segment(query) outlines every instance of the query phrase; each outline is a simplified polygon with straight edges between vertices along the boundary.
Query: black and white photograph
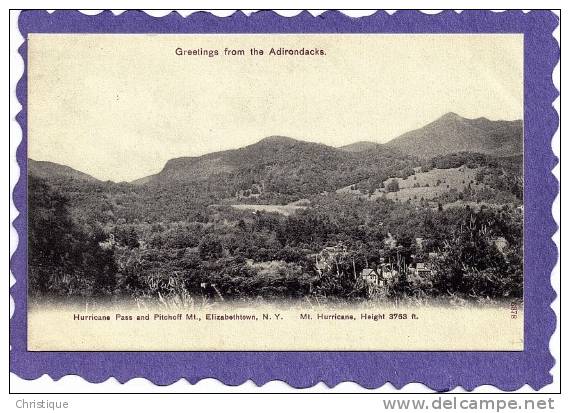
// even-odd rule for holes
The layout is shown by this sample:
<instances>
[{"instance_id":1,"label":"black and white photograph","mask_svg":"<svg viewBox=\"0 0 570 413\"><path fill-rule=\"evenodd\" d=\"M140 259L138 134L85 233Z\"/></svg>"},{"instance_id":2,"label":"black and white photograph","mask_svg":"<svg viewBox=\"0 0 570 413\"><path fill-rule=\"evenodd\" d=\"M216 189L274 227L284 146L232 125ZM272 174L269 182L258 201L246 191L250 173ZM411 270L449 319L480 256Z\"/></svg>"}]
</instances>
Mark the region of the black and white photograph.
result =
<instances>
[{"instance_id":1,"label":"black and white photograph","mask_svg":"<svg viewBox=\"0 0 570 413\"><path fill-rule=\"evenodd\" d=\"M513 324L509 314L523 310L523 122L522 35L242 35L236 36L30 35L28 179L28 293L31 312L41 317L51 311L70 309L75 321L97 320L108 307L113 321L119 309L151 313L194 311L228 319L247 320L251 308L302 309L299 313L282 313L301 322L329 323L335 321L393 318L430 329L421 311L476 312L495 311L506 316L488 328L502 328L500 323L510 323L522 339L522 319ZM263 320L264 315L252 313L252 320ZM437 348L446 345L444 332Z\"/></svg>"}]
</instances>

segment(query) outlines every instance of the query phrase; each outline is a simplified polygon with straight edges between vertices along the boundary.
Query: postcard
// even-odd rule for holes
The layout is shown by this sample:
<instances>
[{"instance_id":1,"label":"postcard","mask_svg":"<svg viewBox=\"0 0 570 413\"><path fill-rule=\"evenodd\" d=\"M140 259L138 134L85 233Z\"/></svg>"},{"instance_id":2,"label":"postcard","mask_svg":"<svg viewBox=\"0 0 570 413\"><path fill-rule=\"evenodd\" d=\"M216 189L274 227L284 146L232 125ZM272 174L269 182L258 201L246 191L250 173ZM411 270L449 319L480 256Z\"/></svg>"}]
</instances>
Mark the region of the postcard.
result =
<instances>
[{"instance_id":1,"label":"postcard","mask_svg":"<svg viewBox=\"0 0 570 413\"><path fill-rule=\"evenodd\" d=\"M268 379L288 378L293 384L318 379L319 365L338 357L339 367L331 370L333 381L356 380L345 363L383 365L383 372L369 371L359 383L395 382L383 363L395 353L431 364L446 359L474 372L464 378L435 371L417 372L409 365L397 369L403 382L433 374L432 386L481 384L536 383L537 388L548 382L551 359L547 344L555 320L548 308L553 296L549 279L557 253L549 239L556 227L549 212L558 187L549 170L555 160L549 144L558 119L551 105L556 92L549 78L560 51L549 33L538 32L531 15L551 26L558 21L550 12L513 13L467 12L460 23L453 11L436 16L406 14L407 30L386 12L348 21L339 12L327 12L322 23L306 13L286 20L266 11L247 16L238 13L227 20L202 14L166 16L159 31L155 19L141 12L83 17L70 10L48 14L22 12L25 122L18 160L22 174L13 198L20 196L19 249L13 259L17 316L20 351L34 359L67 354L87 360L108 355L120 364L96 367L103 374L149 377L145 371L131 371L120 362L122 355L146 360L144 370L160 358L203 360L191 369L206 368L209 357L248 358L253 365L263 366L272 355L279 355L287 367L275 369ZM486 375L489 360L513 359L520 376L502 370ZM304 357L314 358L316 369L299 379L290 368ZM186 375L178 368L163 367L158 382ZM441 19L459 24L447 33L436 29ZM529 372L524 363L530 353L542 367ZM204 19L215 19L218 29L210 30ZM224 380L230 372L213 376Z\"/></svg>"}]
</instances>

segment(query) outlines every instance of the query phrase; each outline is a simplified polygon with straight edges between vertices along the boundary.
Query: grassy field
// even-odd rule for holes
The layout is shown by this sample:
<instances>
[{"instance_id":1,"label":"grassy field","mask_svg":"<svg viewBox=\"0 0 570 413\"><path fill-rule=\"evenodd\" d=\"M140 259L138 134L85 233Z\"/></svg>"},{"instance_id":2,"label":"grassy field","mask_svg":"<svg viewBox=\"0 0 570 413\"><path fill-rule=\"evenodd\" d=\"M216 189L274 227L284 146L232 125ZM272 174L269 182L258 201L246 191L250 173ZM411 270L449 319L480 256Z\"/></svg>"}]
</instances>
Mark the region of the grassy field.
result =
<instances>
[{"instance_id":1,"label":"grassy field","mask_svg":"<svg viewBox=\"0 0 570 413\"><path fill-rule=\"evenodd\" d=\"M405 202L409 200L412 201L431 200L453 189L461 193L469 184L473 190L485 188L483 184L476 183L475 178L479 168L470 169L462 165L461 167L448 169L433 169L427 172L416 172L415 174L404 179L400 178L390 178L383 182L385 187L393 180L398 180L399 190L395 192L387 192L384 188L376 190L369 198L373 200L384 196L389 199ZM338 193L350 193L356 195L362 195L359 190L352 190L351 185L337 190Z\"/></svg>"},{"instance_id":2,"label":"grassy field","mask_svg":"<svg viewBox=\"0 0 570 413\"><path fill-rule=\"evenodd\" d=\"M253 212L259 211L263 212L283 214L281 215L287 216L291 215L298 211L307 208L303 205L290 204L286 205L271 205L249 204L233 204L232 207L236 209L243 210L249 210Z\"/></svg>"}]
</instances>

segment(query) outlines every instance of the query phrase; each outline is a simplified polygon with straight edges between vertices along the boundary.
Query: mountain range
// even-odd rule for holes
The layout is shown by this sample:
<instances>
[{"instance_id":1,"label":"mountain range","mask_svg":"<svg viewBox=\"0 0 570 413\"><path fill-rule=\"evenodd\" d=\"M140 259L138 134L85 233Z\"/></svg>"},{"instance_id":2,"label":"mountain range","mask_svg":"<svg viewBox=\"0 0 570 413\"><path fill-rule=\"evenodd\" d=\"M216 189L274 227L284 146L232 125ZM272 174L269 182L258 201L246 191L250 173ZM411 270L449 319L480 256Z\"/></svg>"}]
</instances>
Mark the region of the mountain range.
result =
<instances>
[{"instance_id":1,"label":"mountain range","mask_svg":"<svg viewBox=\"0 0 570 413\"><path fill-rule=\"evenodd\" d=\"M467 119L453 113L449 113L419 129L408 132L384 144L361 141L338 148L281 136L268 137L252 145L237 149L212 153L196 157L182 157L169 160L160 172L131 182L137 185L149 185L189 182L203 182L215 177L215 187L221 187L225 184L244 189L259 181L267 182L275 187L286 186L292 180L295 186L309 186L313 189L328 190L369 178L371 174L379 173L382 179L405 168L413 167L435 156L444 155L460 152L474 152L499 157L523 154L523 132L522 121L492 121L485 118ZM97 181L94 177L64 165L29 159L29 174L44 177L72 178L87 181Z\"/></svg>"},{"instance_id":2,"label":"mountain range","mask_svg":"<svg viewBox=\"0 0 570 413\"><path fill-rule=\"evenodd\" d=\"M520 155L523 150L523 126L521 120L509 121L492 121L483 117L475 119L466 119L454 113L449 113L419 129L408 132L390 141L386 145L399 150L404 153L424 159L456 152L473 152L497 156Z\"/></svg>"}]
</instances>

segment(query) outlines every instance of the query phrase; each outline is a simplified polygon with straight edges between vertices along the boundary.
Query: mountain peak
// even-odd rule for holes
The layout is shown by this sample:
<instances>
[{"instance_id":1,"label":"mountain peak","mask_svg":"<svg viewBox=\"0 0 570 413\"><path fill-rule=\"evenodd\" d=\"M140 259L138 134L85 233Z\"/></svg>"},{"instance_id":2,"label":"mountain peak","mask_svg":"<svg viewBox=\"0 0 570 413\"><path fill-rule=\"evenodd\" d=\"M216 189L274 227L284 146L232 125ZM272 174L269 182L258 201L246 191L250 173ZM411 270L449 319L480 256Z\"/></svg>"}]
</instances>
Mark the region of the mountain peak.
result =
<instances>
[{"instance_id":1,"label":"mountain peak","mask_svg":"<svg viewBox=\"0 0 570 413\"><path fill-rule=\"evenodd\" d=\"M277 135L273 135L264 138L259 141L258 143L285 143L290 144L298 142L298 140L289 137Z\"/></svg>"},{"instance_id":2,"label":"mountain peak","mask_svg":"<svg viewBox=\"0 0 570 413\"><path fill-rule=\"evenodd\" d=\"M438 121L445 120L464 120L464 118L454 112L448 112L439 118Z\"/></svg>"},{"instance_id":3,"label":"mountain peak","mask_svg":"<svg viewBox=\"0 0 570 413\"><path fill-rule=\"evenodd\" d=\"M467 119L453 112L449 112L423 127L406 133L390 141L387 145L398 149L404 153L416 156L424 159L456 152L474 152L499 156L513 155L522 153L523 136L522 131L522 121L492 121L485 118Z\"/></svg>"}]
</instances>

